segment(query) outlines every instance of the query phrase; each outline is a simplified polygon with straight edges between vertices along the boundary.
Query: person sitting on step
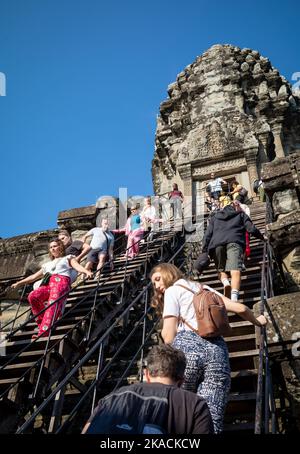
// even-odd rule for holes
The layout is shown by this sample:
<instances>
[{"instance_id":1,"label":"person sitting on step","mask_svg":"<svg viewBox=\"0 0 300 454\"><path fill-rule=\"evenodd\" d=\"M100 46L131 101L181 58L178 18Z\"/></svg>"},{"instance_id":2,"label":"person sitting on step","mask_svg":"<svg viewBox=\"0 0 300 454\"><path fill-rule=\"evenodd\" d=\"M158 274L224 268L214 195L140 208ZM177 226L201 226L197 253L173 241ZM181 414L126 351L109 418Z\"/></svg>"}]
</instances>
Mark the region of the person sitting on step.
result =
<instances>
[{"instance_id":1,"label":"person sitting on step","mask_svg":"<svg viewBox=\"0 0 300 454\"><path fill-rule=\"evenodd\" d=\"M90 243L91 249L88 253L85 267L87 270L91 270L96 263L98 272L103 268L107 258L109 258L110 268L112 271L114 267L113 262L113 257L114 238L113 231L109 231L109 222L107 218L103 218L101 222L101 227L97 227L93 228L86 233L83 237L82 241L85 243L88 237L92 236L91 245Z\"/></svg>"}]
</instances>

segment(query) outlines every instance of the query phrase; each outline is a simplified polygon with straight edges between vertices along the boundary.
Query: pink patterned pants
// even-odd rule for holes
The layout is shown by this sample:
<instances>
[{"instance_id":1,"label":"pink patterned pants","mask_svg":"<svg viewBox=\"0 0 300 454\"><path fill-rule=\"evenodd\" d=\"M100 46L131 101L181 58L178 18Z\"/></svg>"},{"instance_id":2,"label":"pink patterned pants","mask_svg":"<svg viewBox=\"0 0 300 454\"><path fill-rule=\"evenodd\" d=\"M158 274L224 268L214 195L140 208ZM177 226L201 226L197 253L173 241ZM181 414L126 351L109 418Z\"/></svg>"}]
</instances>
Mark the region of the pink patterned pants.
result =
<instances>
[{"instance_id":1,"label":"pink patterned pants","mask_svg":"<svg viewBox=\"0 0 300 454\"><path fill-rule=\"evenodd\" d=\"M70 278L68 277L55 274L51 276L48 285L42 286L37 289L32 291L28 296L28 300L31 306L33 315L38 314L43 309L69 290L70 288ZM64 308L64 304L67 298L68 297L63 297L59 301L37 317L36 320L39 328L38 335L48 335L50 325L62 315Z\"/></svg>"},{"instance_id":2,"label":"pink patterned pants","mask_svg":"<svg viewBox=\"0 0 300 454\"><path fill-rule=\"evenodd\" d=\"M142 229L136 229L138 230L131 231L128 236L127 246L128 252L127 250L128 257L132 258L136 256L138 254L139 250L140 243L138 242L143 238L144 230Z\"/></svg>"}]
</instances>

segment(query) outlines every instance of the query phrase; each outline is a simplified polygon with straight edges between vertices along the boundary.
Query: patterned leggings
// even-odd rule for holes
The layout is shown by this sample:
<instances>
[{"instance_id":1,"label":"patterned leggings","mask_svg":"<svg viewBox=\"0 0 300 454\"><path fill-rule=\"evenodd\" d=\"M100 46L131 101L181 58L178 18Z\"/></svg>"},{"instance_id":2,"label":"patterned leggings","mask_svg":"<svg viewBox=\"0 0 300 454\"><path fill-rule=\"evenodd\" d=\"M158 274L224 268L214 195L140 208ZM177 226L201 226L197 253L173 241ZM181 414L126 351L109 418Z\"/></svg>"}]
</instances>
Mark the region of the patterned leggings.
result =
<instances>
[{"instance_id":1,"label":"patterned leggings","mask_svg":"<svg viewBox=\"0 0 300 454\"><path fill-rule=\"evenodd\" d=\"M209 407L213 422L215 434L222 432L224 415L231 383L229 359L226 343L222 337L217 337L210 340L202 338L197 334L191 331L180 331L176 336L172 345L182 351L186 355L187 364L185 374L185 380L182 388L196 393L205 399Z\"/></svg>"},{"instance_id":2,"label":"patterned leggings","mask_svg":"<svg viewBox=\"0 0 300 454\"><path fill-rule=\"evenodd\" d=\"M70 289L70 277L55 274L51 276L48 285L42 286L37 289L32 291L28 296L28 299L31 306L33 315L38 314L47 304L50 304ZM38 335L48 335L49 331L48 330L52 323L62 315L64 308L64 304L67 298L67 297L59 299L58 303L54 304L44 312L39 315L36 319L39 328ZM56 307L57 309L56 314L55 314ZM54 320L54 313L56 318Z\"/></svg>"}]
</instances>

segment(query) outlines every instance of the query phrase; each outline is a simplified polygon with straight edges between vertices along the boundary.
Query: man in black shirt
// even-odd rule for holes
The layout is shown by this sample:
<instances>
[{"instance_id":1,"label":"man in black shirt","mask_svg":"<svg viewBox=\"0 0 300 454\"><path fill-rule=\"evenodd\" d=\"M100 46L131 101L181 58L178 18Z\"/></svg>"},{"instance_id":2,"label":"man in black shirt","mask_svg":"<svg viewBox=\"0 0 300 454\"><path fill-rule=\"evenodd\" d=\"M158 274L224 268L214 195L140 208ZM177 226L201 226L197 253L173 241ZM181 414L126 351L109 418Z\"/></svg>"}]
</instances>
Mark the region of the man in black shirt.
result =
<instances>
[{"instance_id":1,"label":"man in black shirt","mask_svg":"<svg viewBox=\"0 0 300 454\"><path fill-rule=\"evenodd\" d=\"M74 255L79 263L83 258L89 251L91 249L90 245L79 240L72 241L72 237L71 236L67 230L60 230L58 237L63 243L65 247L65 251L66 255L70 255L68 254Z\"/></svg>"},{"instance_id":2,"label":"man in black shirt","mask_svg":"<svg viewBox=\"0 0 300 454\"><path fill-rule=\"evenodd\" d=\"M264 235L258 230L244 211L237 200L228 205L221 210L216 212L210 221L202 242L202 253L208 252L209 256L214 259L216 267L218 271L220 279L224 287L224 295L234 301L238 301L241 282L241 274L243 262L243 256L246 245L246 231L255 237L264 241L265 239ZM231 284L229 279L231 275Z\"/></svg>"},{"instance_id":3,"label":"man in black shirt","mask_svg":"<svg viewBox=\"0 0 300 454\"><path fill-rule=\"evenodd\" d=\"M101 399L95 411L84 428L82 433L91 434L203 434L213 433L213 422L206 401L194 393L178 388L183 383L186 361L184 353L168 345L154 346L147 357L145 375L147 383L140 383L122 387Z\"/></svg>"}]
</instances>

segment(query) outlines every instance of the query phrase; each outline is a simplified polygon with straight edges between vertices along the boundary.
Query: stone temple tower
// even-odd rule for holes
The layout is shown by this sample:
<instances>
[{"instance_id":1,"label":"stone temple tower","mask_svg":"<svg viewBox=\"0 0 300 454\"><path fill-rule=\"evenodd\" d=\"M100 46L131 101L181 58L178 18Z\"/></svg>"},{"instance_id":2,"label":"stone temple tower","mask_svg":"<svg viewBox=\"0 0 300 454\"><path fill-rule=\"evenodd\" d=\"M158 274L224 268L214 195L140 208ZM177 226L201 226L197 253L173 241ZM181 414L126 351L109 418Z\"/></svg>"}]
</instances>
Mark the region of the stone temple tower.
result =
<instances>
[{"instance_id":1,"label":"stone temple tower","mask_svg":"<svg viewBox=\"0 0 300 454\"><path fill-rule=\"evenodd\" d=\"M287 155L300 149L300 98L293 93L290 85L285 78L280 75L267 58L263 57L256 51L247 48L243 49L230 45L214 45L179 74L176 81L168 86L169 99L161 103L157 124L154 158L152 162L153 185L156 195L170 190L173 182L177 182L184 194L194 198L202 191L210 177L211 170L229 181L236 179L251 192L252 183L260 174L262 164Z\"/></svg>"}]
</instances>

